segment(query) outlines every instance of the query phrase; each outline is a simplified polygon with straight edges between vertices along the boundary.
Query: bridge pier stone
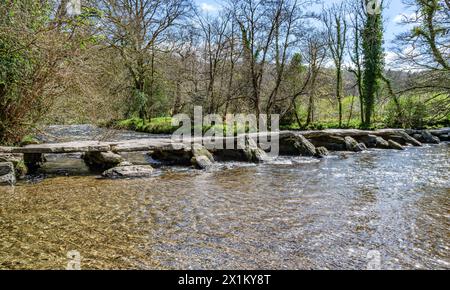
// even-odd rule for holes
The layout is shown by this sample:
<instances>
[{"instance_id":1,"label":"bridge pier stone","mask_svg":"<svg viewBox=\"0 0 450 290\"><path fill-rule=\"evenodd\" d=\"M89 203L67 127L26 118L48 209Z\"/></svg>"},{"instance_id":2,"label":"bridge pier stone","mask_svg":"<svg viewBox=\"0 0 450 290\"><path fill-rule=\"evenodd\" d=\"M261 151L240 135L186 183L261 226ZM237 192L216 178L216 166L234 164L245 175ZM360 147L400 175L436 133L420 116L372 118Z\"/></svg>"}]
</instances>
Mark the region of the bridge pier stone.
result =
<instances>
[{"instance_id":1,"label":"bridge pier stone","mask_svg":"<svg viewBox=\"0 0 450 290\"><path fill-rule=\"evenodd\" d=\"M86 152L83 156L85 163L90 169L94 171L101 170L107 170L115 167L122 162L125 161L122 156L112 152Z\"/></svg>"},{"instance_id":2,"label":"bridge pier stone","mask_svg":"<svg viewBox=\"0 0 450 290\"><path fill-rule=\"evenodd\" d=\"M24 163L30 173L34 172L42 166L46 161L46 160L43 154L41 153L24 153L23 157Z\"/></svg>"}]
</instances>

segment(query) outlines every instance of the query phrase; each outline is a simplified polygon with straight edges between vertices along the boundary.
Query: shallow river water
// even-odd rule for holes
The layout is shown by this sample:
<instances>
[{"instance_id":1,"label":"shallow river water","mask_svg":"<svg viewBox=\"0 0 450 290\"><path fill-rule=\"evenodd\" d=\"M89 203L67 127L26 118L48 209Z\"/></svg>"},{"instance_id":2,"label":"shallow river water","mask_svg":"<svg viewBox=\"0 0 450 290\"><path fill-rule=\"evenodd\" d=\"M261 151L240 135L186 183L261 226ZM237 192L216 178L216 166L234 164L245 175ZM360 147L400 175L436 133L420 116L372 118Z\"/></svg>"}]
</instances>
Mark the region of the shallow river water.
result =
<instances>
[{"instance_id":1,"label":"shallow river water","mask_svg":"<svg viewBox=\"0 0 450 290\"><path fill-rule=\"evenodd\" d=\"M409 149L405 151L375 150L357 154L337 154L321 160L305 158L280 158L263 165L224 163L209 171L173 168L158 169L153 178L128 180L105 180L86 173L76 156L50 157L44 173L58 172L62 168L73 168L64 172L69 175L23 181L16 188L0 187L0 269L25 268L64 269L70 261L67 256L68 251L78 251L81 256L81 268L86 269L312 269L364 269L375 266L384 269L450 269L450 147L445 144Z\"/></svg>"}]
</instances>

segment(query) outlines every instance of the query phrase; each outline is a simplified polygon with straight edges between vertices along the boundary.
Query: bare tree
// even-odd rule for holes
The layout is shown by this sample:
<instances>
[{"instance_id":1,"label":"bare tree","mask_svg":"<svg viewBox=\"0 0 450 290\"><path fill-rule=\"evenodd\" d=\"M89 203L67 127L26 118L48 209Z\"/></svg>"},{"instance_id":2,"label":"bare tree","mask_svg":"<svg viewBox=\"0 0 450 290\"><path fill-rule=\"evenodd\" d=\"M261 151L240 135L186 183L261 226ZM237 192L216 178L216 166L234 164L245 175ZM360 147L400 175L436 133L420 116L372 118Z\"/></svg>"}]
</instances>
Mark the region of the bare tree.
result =
<instances>
[{"instance_id":1,"label":"bare tree","mask_svg":"<svg viewBox=\"0 0 450 290\"><path fill-rule=\"evenodd\" d=\"M291 52L298 42L301 29L303 28L301 7L306 1L290 0L264 1L260 0L231 0L230 5L234 11L234 17L239 26L241 33L241 43L243 50L243 59L246 72L247 87L245 92L257 116L264 112L271 112L277 102L288 102L288 107L292 107L292 102L303 92L292 92L284 97L279 95L281 86L285 78L286 66L292 56ZM264 84L264 80L270 72L274 81L269 84Z\"/></svg>"},{"instance_id":2,"label":"bare tree","mask_svg":"<svg viewBox=\"0 0 450 290\"><path fill-rule=\"evenodd\" d=\"M138 112L139 116L145 120L148 116L147 107L151 101L151 97L153 93L155 54L158 49L167 39L167 31L178 24L177 22L187 15L192 10L192 4L190 0L102 0L101 8L105 14L104 21L105 32L110 46L118 50L125 63L131 77L133 91L131 92L132 102L129 113Z\"/></svg>"},{"instance_id":3,"label":"bare tree","mask_svg":"<svg viewBox=\"0 0 450 290\"><path fill-rule=\"evenodd\" d=\"M315 111L316 93L317 87L316 87L318 78L323 66L324 60L326 59L327 53L326 49L327 47L327 41L326 34L319 31L310 34L307 39L307 48L305 54L305 61L308 66L309 82L307 88L308 101L306 127L315 121Z\"/></svg>"},{"instance_id":4,"label":"bare tree","mask_svg":"<svg viewBox=\"0 0 450 290\"><path fill-rule=\"evenodd\" d=\"M324 11L322 18L323 22L325 25L327 33L327 42L336 70L336 98L338 102L339 112L339 126L342 127L343 112L342 104L343 92L343 73L344 57L346 49L347 35L347 27L348 27L346 18L347 10L344 2L340 4L334 4Z\"/></svg>"},{"instance_id":5,"label":"bare tree","mask_svg":"<svg viewBox=\"0 0 450 290\"><path fill-rule=\"evenodd\" d=\"M205 57L207 64L207 73L206 96L208 111L208 113L217 113L219 102L216 98L216 90L215 90L218 74L222 63L226 60L227 38L227 33L228 33L231 20L231 11L227 11L214 18L206 17L199 15L199 21L203 33Z\"/></svg>"}]
</instances>

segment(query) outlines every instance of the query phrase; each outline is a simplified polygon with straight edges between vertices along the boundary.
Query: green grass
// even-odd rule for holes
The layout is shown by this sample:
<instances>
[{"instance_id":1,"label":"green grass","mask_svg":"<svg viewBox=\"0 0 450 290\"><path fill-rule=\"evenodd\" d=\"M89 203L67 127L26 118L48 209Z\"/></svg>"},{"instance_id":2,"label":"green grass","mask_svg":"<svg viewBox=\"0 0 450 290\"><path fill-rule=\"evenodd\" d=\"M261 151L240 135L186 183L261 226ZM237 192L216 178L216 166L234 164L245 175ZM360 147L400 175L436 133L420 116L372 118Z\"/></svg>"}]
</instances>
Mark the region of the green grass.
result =
<instances>
[{"instance_id":1,"label":"green grass","mask_svg":"<svg viewBox=\"0 0 450 290\"><path fill-rule=\"evenodd\" d=\"M138 118L134 118L123 120L113 123L112 127L120 129L124 129L136 131L141 132L156 134L171 134L175 132L179 127L175 126L172 126L172 118L168 117L160 117L158 118L154 118L150 120L145 120Z\"/></svg>"},{"instance_id":2,"label":"green grass","mask_svg":"<svg viewBox=\"0 0 450 290\"><path fill-rule=\"evenodd\" d=\"M158 118L154 118L150 120L145 120L138 118L132 118L118 121L114 121L102 124L99 126L121 129L129 130L153 134L172 134L181 127L179 126L172 126L172 117L160 117ZM229 126L222 124L223 125L203 126L202 128L202 132L205 133L214 129L217 133L218 132L222 131L225 137L229 131ZM241 132L249 132L248 126L244 127L235 125L233 128L233 135L236 135L238 131ZM192 126L192 131L197 128Z\"/></svg>"},{"instance_id":3,"label":"green grass","mask_svg":"<svg viewBox=\"0 0 450 290\"><path fill-rule=\"evenodd\" d=\"M172 134L181 127L177 126L172 126L172 117L160 117L149 120L143 120L139 118L132 118L118 121L114 121L100 125L102 126L154 134ZM377 119L370 128L362 128L360 120L357 117L349 121L344 118L342 126L339 126L338 121L330 119L331 120L323 120L319 122L315 122L305 127L300 128L296 122L289 125L280 126L280 130L314 130L337 129L364 129L373 130L387 128L392 128L387 121L383 119ZM218 132L223 131L224 136L227 136L229 128L226 124L221 125L207 126L202 126L202 132L204 133L214 128ZM440 128L450 126L450 115L447 120L434 124L428 124L425 128L429 129ZM248 127L245 128L233 126L233 134L236 135L239 128L239 132L248 132Z\"/></svg>"},{"instance_id":4,"label":"green grass","mask_svg":"<svg viewBox=\"0 0 450 290\"><path fill-rule=\"evenodd\" d=\"M313 123L309 125L304 127L300 127L297 122L290 125L285 125L280 127L281 130L315 130L338 129L365 129L374 130L378 129L387 128L387 125L382 122L377 122L373 124L370 128L363 128L359 119L353 119L349 122L344 120L342 126L339 126L338 121L331 120L327 120Z\"/></svg>"},{"instance_id":5,"label":"green grass","mask_svg":"<svg viewBox=\"0 0 450 290\"><path fill-rule=\"evenodd\" d=\"M27 135L23 137L20 143L21 146L24 146L34 144L38 144L40 143L39 140L36 139L35 136L31 135Z\"/></svg>"}]
</instances>

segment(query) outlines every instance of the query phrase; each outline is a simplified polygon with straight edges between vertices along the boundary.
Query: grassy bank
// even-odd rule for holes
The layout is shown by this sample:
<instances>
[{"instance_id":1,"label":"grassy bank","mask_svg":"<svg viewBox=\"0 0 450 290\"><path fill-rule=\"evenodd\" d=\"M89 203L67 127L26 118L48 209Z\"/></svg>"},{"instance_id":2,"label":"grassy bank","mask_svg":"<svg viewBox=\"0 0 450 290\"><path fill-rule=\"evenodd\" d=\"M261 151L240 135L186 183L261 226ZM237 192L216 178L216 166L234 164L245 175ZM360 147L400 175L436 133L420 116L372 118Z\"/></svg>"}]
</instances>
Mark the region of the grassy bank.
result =
<instances>
[{"instance_id":1,"label":"grassy bank","mask_svg":"<svg viewBox=\"0 0 450 290\"><path fill-rule=\"evenodd\" d=\"M110 122L106 124L101 124L101 126L118 129L129 130L153 134L172 134L181 127L179 126L172 126L172 117L160 117L158 118L154 118L150 120L145 120L138 118L133 118L122 120ZM202 126L202 132L204 133L212 129L219 131L223 131L225 136L229 129L227 125L216 125L214 126ZM248 131L248 128L243 128L238 126L234 126L233 130L235 135L239 131L239 132ZM192 126L192 131L194 128Z\"/></svg>"},{"instance_id":2,"label":"grassy bank","mask_svg":"<svg viewBox=\"0 0 450 290\"><path fill-rule=\"evenodd\" d=\"M176 131L179 127L172 126L172 117L161 117L159 118L154 118L150 120L145 120L138 118L132 118L113 122L107 127L113 127L113 128L129 130L140 132L156 134L171 134Z\"/></svg>"},{"instance_id":3,"label":"grassy bank","mask_svg":"<svg viewBox=\"0 0 450 290\"><path fill-rule=\"evenodd\" d=\"M171 134L178 130L180 126L172 126L172 117L161 117L159 118L154 118L150 120L145 120L138 118L134 118L111 122L102 125L105 127L155 134ZM346 122L341 126L335 121L328 121L316 122L309 125L300 127L297 123L292 123L294 124L280 126L280 130L314 130L337 129L361 129L360 122L357 118ZM450 120L448 120L440 123L430 124L417 129L432 129L446 127L450 126ZM223 125L219 126L203 126L202 131L206 132L214 127L217 131L223 130L224 134L226 134L228 130L227 125ZM381 122L377 122L369 129L373 130L387 128L392 128L388 124ZM233 129L234 133L238 132L236 127ZM239 128L242 133L243 128Z\"/></svg>"}]
</instances>

